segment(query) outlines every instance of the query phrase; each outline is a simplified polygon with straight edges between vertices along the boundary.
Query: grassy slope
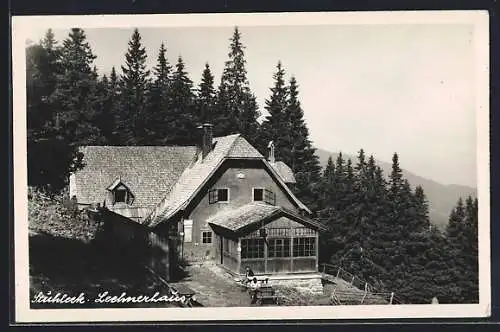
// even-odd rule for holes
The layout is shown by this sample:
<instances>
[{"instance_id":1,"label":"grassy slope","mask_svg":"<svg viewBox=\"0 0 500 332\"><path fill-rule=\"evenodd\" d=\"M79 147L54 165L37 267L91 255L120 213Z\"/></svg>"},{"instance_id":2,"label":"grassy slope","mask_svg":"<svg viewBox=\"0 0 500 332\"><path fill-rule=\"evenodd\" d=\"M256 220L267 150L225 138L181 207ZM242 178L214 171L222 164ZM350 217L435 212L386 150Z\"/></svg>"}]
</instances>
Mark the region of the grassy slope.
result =
<instances>
[{"instance_id":1,"label":"grassy slope","mask_svg":"<svg viewBox=\"0 0 500 332\"><path fill-rule=\"evenodd\" d=\"M153 295L157 290L161 294L168 294L168 288L153 277L142 268L129 262L120 252L112 252L106 244L99 240L99 227L87 219L85 215L73 212L65 206L64 200L60 197L50 198L35 192L30 192L29 203L29 227L30 231L29 246L29 255L30 293L32 297L40 292L66 293L70 296L76 296L82 292L90 301L84 305L75 305L79 307L105 307L134 306L138 307L147 306L171 306L171 304L160 303L154 304L97 304L93 301L100 292L108 291L112 295L119 295L124 292L131 296L144 295ZM32 308L55 308L64 306L53 304L32 304Z\"/></svg>"}]
</instances>

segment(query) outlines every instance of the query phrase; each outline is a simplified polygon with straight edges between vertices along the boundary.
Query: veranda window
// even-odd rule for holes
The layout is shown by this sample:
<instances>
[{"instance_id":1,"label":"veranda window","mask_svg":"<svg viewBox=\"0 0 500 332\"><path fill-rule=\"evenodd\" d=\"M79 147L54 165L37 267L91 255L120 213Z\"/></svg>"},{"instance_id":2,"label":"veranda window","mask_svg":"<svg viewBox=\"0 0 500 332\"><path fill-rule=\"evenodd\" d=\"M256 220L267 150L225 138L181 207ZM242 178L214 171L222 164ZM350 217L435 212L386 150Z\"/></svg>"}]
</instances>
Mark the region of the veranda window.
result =
<instances>
[{"instance_id":1,"label":"veranda window","mask_svg":"<svg viewBox=\"0 0 500 332\"><path fill-rule=\"evenodd\" d=\"M316 254L316 240L313 236L309 238L294 238L293 241L293 256L296 257L306 257L315 256Z\"/></svg>"},{"instance_id":2,"label":"veranda window","mask_svg":"<svg viewBox=\"0 0 500 332\"><path fill-rule=\"evenodd\" d=\"M268 242L268 257L273 258L286 257L290 257L290 239L288 238L276 238L274 239L269 239Z\"/></svg>"},{"instance_id":3,"label":"veranda window","mask_svg":"<svg viewBox=\"0 0 500 332\"><path fill-rule=\"evenodd\" d=\"M241 242L241 257L242 259L249 258L264 258L264 239L258 238L253 238L251 239L242 239Z\"/></svg>"}]
</instances>

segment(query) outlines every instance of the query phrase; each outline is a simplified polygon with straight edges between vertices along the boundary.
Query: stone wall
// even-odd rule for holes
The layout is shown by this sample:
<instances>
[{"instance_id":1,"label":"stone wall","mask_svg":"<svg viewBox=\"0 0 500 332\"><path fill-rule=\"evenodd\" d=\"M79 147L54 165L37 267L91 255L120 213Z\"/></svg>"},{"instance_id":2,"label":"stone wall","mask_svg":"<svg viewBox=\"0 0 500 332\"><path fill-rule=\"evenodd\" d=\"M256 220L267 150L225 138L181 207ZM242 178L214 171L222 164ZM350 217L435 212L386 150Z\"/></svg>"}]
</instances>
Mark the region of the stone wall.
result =
<instances>
[{"instance_id":1,"label":"stone wall","mask_svg":"<svg viewBox=\"0 0 500 332\"><path fill-rule=\"evenodd\" d=\"M280 287L293 288L302 293L319 294L323 294L323 285L320 277L311 278L305 277L307 278L294 278L292 279L270 279L269 282L274 286Z\"/></svg>"}]
</instances>

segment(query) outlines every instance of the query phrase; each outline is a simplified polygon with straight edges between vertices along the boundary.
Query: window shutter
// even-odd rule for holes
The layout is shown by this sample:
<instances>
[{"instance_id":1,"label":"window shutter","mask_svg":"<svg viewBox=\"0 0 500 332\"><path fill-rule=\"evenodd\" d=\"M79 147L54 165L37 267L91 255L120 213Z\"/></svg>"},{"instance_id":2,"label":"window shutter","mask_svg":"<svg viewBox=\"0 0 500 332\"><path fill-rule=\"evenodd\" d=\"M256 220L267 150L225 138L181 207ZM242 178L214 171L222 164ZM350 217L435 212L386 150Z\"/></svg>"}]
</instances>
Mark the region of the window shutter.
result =
<instances>
[{"instance_id":1,"label":"window shutter","mask_svg":"<svg viewBox=\"0 0 500 332\"><path fill-rule=\"evenodd\" d=\"M213 189L209 190L209 204L212 204L217 202L218 200L218 191L216 189Z\"/></svg>"},{"instance_id":2,"label":"window shutter","mask_svg":"<svg viewBox=\"0 0 500 332\"><path fill-rule=\"evenodd\" d=\"M127 204L132 205L135 199L134 195L129 191L128 192L128 200Z\"/></svg>"}]
</instances>

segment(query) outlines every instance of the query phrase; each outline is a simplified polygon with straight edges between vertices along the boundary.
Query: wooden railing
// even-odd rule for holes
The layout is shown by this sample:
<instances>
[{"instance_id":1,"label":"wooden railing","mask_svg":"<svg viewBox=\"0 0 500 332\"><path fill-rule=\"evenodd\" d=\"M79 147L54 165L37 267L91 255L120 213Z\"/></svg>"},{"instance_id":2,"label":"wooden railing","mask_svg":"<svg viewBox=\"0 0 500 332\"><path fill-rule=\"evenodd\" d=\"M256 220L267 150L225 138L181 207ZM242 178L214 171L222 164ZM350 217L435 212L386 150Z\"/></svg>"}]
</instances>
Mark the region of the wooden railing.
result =
<instances>
[{"instance_id":1,"label":"wooden railing","mask_svg":"<svg viewBox=\"0 0 500 332\"><path fill-rule=\"evenodd\" d=\"M403 304L404 302L393 292L385 292L378 289L376 287L355 275L336 265L325 263L320 263L320 272L322 272L324 276L329 276L333 281L333 278L340 279L346 282L351 287L357 289L357 291L352 290L346 291L340 291L335 289L332 295L332 299L339 304L342 304L338 297L340 295L351 298L355 303L360 296L360 304L366 303L368 298L369 299L374 297L383 298L390 304Z\"/></svg>"}]
</instances>

